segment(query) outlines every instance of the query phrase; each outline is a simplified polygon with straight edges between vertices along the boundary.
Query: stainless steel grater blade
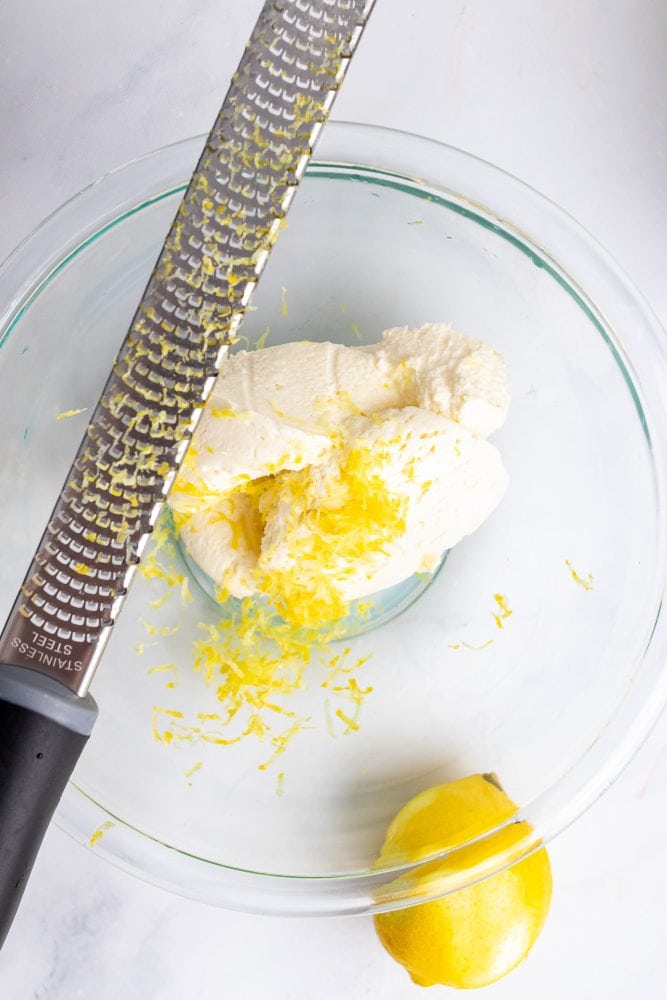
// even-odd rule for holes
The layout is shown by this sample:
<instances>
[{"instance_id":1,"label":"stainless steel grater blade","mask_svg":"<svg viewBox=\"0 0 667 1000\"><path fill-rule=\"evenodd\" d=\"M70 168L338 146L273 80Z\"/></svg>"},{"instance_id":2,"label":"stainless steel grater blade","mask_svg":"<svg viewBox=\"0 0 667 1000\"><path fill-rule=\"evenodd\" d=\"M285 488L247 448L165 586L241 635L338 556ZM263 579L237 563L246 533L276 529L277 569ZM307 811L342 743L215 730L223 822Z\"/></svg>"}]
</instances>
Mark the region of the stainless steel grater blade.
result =
<instances>
[{"instance_id":1,"label":"stainless steel grater blade","mask_svg":"<svg viewBox=\"0 0 667 1000\"><path fill-rule=\"evenodd\" d=\"M45 532L0 639L0 663L29 668L55 679L81 697L85 694L144 547L187 447L220 365L234 337L375 0L267 0L199 162Z\"/></svg>"}]
</instances>

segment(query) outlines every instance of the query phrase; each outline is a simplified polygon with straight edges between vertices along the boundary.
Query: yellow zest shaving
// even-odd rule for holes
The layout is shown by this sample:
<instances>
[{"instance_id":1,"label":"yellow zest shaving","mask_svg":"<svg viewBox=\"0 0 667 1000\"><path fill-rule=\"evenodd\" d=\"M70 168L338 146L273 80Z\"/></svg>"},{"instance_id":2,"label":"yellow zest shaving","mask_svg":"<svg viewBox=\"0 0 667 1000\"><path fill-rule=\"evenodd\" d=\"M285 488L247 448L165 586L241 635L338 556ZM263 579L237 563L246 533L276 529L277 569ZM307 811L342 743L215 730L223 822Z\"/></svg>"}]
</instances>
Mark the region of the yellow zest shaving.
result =
<instances>
[{"instance_id":1,"label":"yellow zest shaving","mask_svg":"<svg viewBox=\"0 0 667 1000\"><path fill-rule=\"evenodd\" d=\"M159 664L148 668L147 673L151 675L158 673L167 672L177 672L179 668L175 665L177 664L170 663L166 664Z\"/></svg>"},{"instance_id":2,"label":"yellow zest shaving","mask_svg":"<svg viewBox=\"0 0 667 1000\"><path fill-rule=\"evenodd\" d=\"M107 831L111 829L116 825L111 821L106 821L93 832L88 841L88 847L95 847L99 842Z\"/></svg>"},{"instance_id":3,"label":"yellow zest shaving","mask_svg":"<svg viewBox=\"0 0 667 1000\"><path fill-rule=\"evenodd\" d=\"M184 772L184 777L190 778L196 773L203 768L203 761L197 761L189 768Z\"/></svg>"},{"instance_id":4,"label":"yellow zest shaving","mask_svg":"<svg viewBox=\"0 0 667 1000\"><path fill-rule=\"evenodd\" d=\"M493 618L497 628L501 629L504 628L504 622L513 614L512 610L509 606L506 597L499 593L492 595L498 609L497 613L493 613Z\"/></svg>"},{"instance_id":5,"label":"yellow zest shaving","mask_svg":"<svg viewBox=\"0 0 667 1000\"><path fill-rule=\"evenodd\" d=\"M338 708L335 713L337 717L343 721L346 725L345 736L351 732L359 730L359 725L354 718L349 716L340 708Z\"/></svg>"},{"instance_id":6,"label":"yellow zest shaving","mask_svg":"<svg viewBox=\"0 0 667 1000\"><path fill-rule=\"evenodd\" d=\"M461 649L466 649L474 651L479 651L489 647L493 643L494 639L489 639L482 644L476 645L463 641L459 643L452 644L448 644L448 648L457 651Z\"/></svg>"},{"instance_id":7,"label":"yellow zest shaving","mask_svg":"<svg viewBox=\"0 0 667 1000\"><path fill-rule=\"evenodd\" d=\"M210 407L207 412L212 418L227 419L240 419L245 420L249 419L252 415L249 411L241 411L223 407Z\"/></svg>"},{"instance_id":8,"label":"yellow zest shaving","mask_svg":"<svg viewBox=\"0 0 667 1000\"><path fill-rule=\"evenodd\" d=\"M584 577L579 574L574 568L569 560L565 559L565 564L570 572L571 579L578 585L582 587L586 591L591 591L593 588L593 577L591 573L589 573Z\"/></svg>"},{"instance_id":9,"label":"yellow zest shaving","mask_svg":"<svg viewBox=\"0 0 667 1000\"><path fill-rule=\"evenodd\" d=\"M266 345L269 335L271 329L267 326L258 339L254 347L257 350L263 349Z\"/></svg>"},{"instance_id":10,"label":"yellow zest shaving","mask_svg":"<svg viewBox=\"0 0 667 1000\"><path fill-rule=\"evenodd\" d=\"M288 314L287 293L287 289L283 286L281 290L281 308L283 317L287 318Z\"/></svg>"},{"instance_id":11,"label":"yellow zest shaving","mask_svg":"<svg viewBox=\"0 0 667 1000\"><path fill-rule=\"evenodd\" d=\"M277 775L276 790L276 796L283 796L285 791L284 786L285 776L285 772L281 772Z\"/></svg>"},{"instance_id":12,"label":"yellow zest shaving","mask_svg":"<svg viewBox=\"0 0 667 1000\"><path fill-rule=\"evenodd\" d=\"M179 720L183 718L183 713L177 710L169 709L158 706L154 706L153 710L152 729L154 738L160 742L171 743L174 738L174 731L164 726L165 720Z\"/></svg>"},{"instance_id":13,"label":"yellow zest shaving","mask_svg":"<svg viewBox=\"0 0 667 1000\"><path fill-rule=\"evenodd\" d=\"M86 412L87 408L77 408L79 409L74 409L63 411L57 414L56 419L59 420L67 419L80 414Z\"/></svg>"},{"instance_id":14,"label":"yellow zest shaving","mask_svg":"<svg viewBox=\"0 0 667 1000\"><path fill-rule=\"evenodd\" d=\"M291 741L303 727L303 722L300 720L296 720L285 733L272 737L271 742L274 748L272 755L265 761L258 766L260 771L265 771L270 767L287 748Z\"/></svg>"}]
</instances>

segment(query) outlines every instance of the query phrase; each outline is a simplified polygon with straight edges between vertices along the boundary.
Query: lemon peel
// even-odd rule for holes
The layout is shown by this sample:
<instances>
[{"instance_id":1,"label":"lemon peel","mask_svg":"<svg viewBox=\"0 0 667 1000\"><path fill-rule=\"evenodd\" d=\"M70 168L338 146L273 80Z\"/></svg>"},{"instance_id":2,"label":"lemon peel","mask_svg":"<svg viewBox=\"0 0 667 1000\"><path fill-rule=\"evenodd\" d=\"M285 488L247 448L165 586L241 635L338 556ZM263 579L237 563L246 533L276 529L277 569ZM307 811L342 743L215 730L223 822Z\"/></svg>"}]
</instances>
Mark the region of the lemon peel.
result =
<instances>
[{"instance_id":1,"label":"lemon peel","mask_svg":"<svg viewBox=\"0 0 667 1000\"><path fill-rule=\"evenodd\" d=\"M549 910L552 888L549 858L527 821L510 822L519 810L502 789L495 775L475 775L423 791L407 803L390 824L377 864L381 867L425 860L423 864L391 881L377 897L403 901L440 891L450 893L432 901L377 915L374 920L379 939L391 956L406 968L414 982L423 986L439 984L469 989L491 984L512 970L525 958L540 933ZM426 860L438 851L446 855L434 861Z\"/></svg>"}]
</instances>

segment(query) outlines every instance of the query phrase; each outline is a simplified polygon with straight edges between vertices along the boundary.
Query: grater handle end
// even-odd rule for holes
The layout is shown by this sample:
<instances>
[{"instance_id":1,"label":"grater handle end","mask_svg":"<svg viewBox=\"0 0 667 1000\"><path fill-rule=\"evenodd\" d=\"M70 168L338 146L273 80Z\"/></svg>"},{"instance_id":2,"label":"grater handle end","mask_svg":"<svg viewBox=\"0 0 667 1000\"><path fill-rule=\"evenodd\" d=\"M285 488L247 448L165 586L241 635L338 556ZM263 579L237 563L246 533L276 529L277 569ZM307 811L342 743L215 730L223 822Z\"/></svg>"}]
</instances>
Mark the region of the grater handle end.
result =
<instances>
[{"instance_id":1,"label":"grater handle end","mask_svg":"<svg viewBox=\"0 0 667 1000\"><path fill-rule=\"evenodd\" d=\"M80 725L81 717L76 716L74 730L67 722L67 705L72 695L61 685L51 682L62 690L66 710L48 713L48 697L36 697L31 685L35 672L2 664L0 668L0 949L4 942L21 899L36 856L49 823L77 761L88 739L88 733L76 730L91 728L98 709L89 695L80 707L91 725ZM17 680L22 674L26 676L22 694L17 694ZM56 691L49 693L52 703L59 697Z\"/></svg>"}]
</instances>

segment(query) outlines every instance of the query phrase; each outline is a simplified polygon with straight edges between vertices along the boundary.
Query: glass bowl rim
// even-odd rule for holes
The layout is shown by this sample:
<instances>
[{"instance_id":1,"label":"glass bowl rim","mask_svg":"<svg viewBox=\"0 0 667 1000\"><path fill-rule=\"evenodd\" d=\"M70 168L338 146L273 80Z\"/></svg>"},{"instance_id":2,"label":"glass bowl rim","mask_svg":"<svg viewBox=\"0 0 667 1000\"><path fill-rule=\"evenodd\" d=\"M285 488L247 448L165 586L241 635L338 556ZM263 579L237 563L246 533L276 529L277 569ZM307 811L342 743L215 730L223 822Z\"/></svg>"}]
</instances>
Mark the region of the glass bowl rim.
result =
<instances>
[{"instance_id":1,"label":"glass bowl rim","mask_svg":"<svg viewBox=\"0 0 667 1000\"><path fill-rule=\"evenodd\" d=\"M654 420L649 440L655 463L659 504L664 509L667 456L667 419L660 382L667 379L667 339L656 317L615 261L578 222L530 186L484 160L440 142L398 130L347 122L330 122L324 131L313 164L356 166L444 192L467 204L480 222L485 216L535 252L556 278L560 272L585 308L589 303L605 327L626 326L622 311L633 308L633 345L629 354L623 343L619 349L623 365L632 376L628 383L631 392L638 386L664 420ZM418 877L420 871L469 847L473 841L415 862L345 874L309 875L256 872L191 855L133 827L118 817L112 817L125 831L114 851L99 843L94 849L114 864L183 895L193 895L158 864L147 863L145 847L152 844L199 867L229 875L231 884L193 896L234 908L273 913L334 913L373 912L421 902L479 881L524 857L567 827L607 789L643 743L667 702L667 629L658 598L656 618L643 657L627 691L607 725L570 770L509 820L474 840L488 839L510 823L528 821L520 852L480 872L465 872L410 898L391 898L388 883L409 873ZM130 208L136 212L156 201L157 195L141 198L126 192L158 188L172 156L195 156L206 138L198 135L158 149L110 171L65 202L36 227L0 265L0 349L34 299L68 258L107 228L111 209L116 220ZM77 816L94 807L107 817L112 814L71 783L55 820L80 842L85 842ZM662 664L648 690L638 695L636 676L649 653ZM359 886L386 891L370 900L359 894ZM655 545L661 554L660 567L665 566L665 529ZM656 596L664 594L664 571L656 572ZM647 345L646 359L630 358L642 341ZM581 781L580 770L593 756L593 770ZM276 900L266 900L268 885L274 886ZM530 234L538 219L540 240ZM97 204L102 193L114 204ZM441 179L443 165L449 183L445 189ZM603 312L597 307L598 296L605 302Z\"/></svg>"}]
</instances>

